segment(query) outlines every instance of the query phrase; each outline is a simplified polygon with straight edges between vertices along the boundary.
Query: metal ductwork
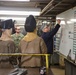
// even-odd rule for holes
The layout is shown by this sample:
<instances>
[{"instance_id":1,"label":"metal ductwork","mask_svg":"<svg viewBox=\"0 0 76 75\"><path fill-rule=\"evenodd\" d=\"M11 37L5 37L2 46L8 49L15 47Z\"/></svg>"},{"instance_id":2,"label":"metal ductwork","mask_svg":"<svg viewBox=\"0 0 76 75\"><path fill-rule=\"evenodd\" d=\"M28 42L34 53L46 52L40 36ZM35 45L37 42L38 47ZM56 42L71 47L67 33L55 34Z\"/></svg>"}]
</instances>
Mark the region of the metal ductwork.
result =
<instances>
[{"instance_id":1,"label":"metal ductwork","mask_svg":"<svg viewBox=\"0 0 76 75\"><path fill-rule=\"evenodd\" d=\"M54 15L55 16L60 13L65 11L75 6L76 6L76 0L51 0L44 8L41 13L40 15L43 16L48 16L46 15L51 16L49 15L53 16Z\"/></svg>"},{"instance_id":2,"label":"metal ductwork","mask_svg":"<svg viewBox=\"0 0 76 75\"><path fill-rule=\"evenodd\" d=\"M55 5L58 5L58 2L60 4L62 0L51 0L48 4L42 11L40 15L42 15L46 13L46 11L47 11L51 8L53 7L53 9Z\"/></svg>"}]
</instances>

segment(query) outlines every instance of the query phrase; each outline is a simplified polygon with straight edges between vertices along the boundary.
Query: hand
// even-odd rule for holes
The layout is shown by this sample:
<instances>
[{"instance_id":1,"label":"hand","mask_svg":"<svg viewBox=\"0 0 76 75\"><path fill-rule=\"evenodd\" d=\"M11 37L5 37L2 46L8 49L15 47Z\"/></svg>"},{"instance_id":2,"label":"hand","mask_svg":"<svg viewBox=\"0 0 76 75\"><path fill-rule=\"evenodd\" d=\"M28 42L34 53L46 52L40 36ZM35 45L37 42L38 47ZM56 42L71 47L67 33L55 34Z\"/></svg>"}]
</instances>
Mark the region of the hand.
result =
<instances>
[{"instance_id":1,"label":"hand","mask_svg":"<svg viewBox=\"0 0 76 75\"><path fill-rule=\"evenodd\" d=\"M60 24L61 22L61 20L59 19L57 19L57 24Z\"/></svg>"}]
</instances>

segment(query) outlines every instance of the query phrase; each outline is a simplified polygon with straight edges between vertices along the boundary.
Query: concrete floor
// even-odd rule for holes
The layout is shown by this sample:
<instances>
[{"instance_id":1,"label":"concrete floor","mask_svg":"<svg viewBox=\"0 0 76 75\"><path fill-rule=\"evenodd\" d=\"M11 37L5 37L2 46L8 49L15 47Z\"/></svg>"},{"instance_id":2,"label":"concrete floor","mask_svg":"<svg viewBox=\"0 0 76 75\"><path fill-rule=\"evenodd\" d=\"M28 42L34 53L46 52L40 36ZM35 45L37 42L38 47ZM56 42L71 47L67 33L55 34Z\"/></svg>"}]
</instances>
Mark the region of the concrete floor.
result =
<instances>
[{"instance_id":1,"label":"concrete floor","mask_svg":"<svg viewBox=\"0 0 76 75\"><path fill-rule=\"evenodd\" d=\"M50 70L48 71L51 72L46 75L65 75L65 70L57 66L51 66ZM25 68L28 70L28 74L26 75L40 75L39 72L39 68ZM0 75L8 75L12 69L0 69Z\"/></svg>"},{"instance_id":2,"label":"concrete floor","mask_svg":"<svg viewBox=\"0 0 76 75\"><path fill-rule=\"evenodd\" d=\"M65 75L65 70L62 68L58 66L52 66L51 69L54 75Z\"/></svg>"},{"instance_id":3,"label":"concrete floor","mask_svg":"<svg viewBox=\"0 0 76 75\"><path fill-rule=\"evenodd\" d=\"M39 74L39 68L26 68L28 70L28 74L27 75L41 75ZM13 69L9 69L7 68L7 69L0 69L0 75L8 75ZM52 72L49 70L49 71L47 75L53 75ZM26 74L25 75L26 75Z\"/></svg>"}]
</instances>

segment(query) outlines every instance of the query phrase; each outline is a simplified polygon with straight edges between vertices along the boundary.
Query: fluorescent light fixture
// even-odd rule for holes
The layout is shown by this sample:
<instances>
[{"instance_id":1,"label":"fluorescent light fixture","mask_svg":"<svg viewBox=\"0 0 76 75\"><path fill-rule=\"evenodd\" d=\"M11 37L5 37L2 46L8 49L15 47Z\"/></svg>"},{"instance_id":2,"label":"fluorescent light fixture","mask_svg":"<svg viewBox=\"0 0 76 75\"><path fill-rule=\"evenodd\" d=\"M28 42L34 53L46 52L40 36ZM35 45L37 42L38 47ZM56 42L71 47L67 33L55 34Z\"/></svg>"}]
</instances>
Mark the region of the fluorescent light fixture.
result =
<instances>
[{"instance_id":1,"label":"fluorescent light fixture","mask_svg":"<svg viewBox=\"0 0 76 75\"><path fill-rule=\"evenodd\" d=\"M55 19L61 19L61 20L65 18L58 17Z\"/></svg>"},{"instance_id":2,"label":"fluorescent light fixture","mask_svg":"<svg viewBox=\"0 0 76 75\"><path fill-rule=\"evenodd\" d=\"M0 17L0 19L6 20L9 19L17 20L24 21L26 20L26 18L14 17Z\"/></svg>"},{"instance_id":3,"label":"fluorescent light fixture","mask_svg":"<svg viewBox=\"0 0 76 75\"><path fill-rule=\"evenodd\" d=\"M46 21L41 22L44 24L50 24L50 22Z\"/></svg>"},{"instance_id":4,"label":"fluorescent light fixture","mask_svg":"<svg viewBox=\"0 0 76 75\"><path fill-rule=\"evenodd\" d=\"M72 22L71 21L67 21L67 24L71 24Z\"/></svg>"},{"instance_id":5,"label":"fluorescent light fixture","mask_svg":"<svg viewBox=\"0 0 76 75\"><path fill-rule=\"evenodd\" d=\"M48 22L46 21L41 22L45 24Z\"/></svg>"},{"instance_id":6,"label":"fluorescent light fixture","mask_svg":"<svg viewBox=\"0 0 76 75\"><path fill-rule=\"evenodd\" d=\"M3 11L8 11L6 10L11 11L37 11L35 12L40 11L42 10L40 8L36 8L32 7L34 8L21 7L7 7L9 8L2 6L4 7L0 6L0 10Z\"/></svg>"},{"instance_id":7,"label":"fluorescent light fixture","mask_svg":"<svg viewBox=\"0 0 76 75\"><path fill-rule=\"evenodd\" d=\"M69 21L76 22L76 19L72 19Z\"/></svg>"},{"instance_id":8,"label":"fluorescent light fixture","mask_svg":"<svg viewBox=\"0 0 76 75\"><path fill-rule=\"evenodd\" d=\"M12 1L31 1L29 0L9 0Z\"/></svg>"},{"instance_id":9,"label":"fluorescent light fixture","mask_svg":"<svg viewBox=\"0 0 76 75\"><path fill-rule=\"evenodd\" d=\"M55 18L58 19L60 19L60 17Z\"/></svg>"},{"instance_id":10,"label":"fluorescent light fixture","mask_svg":"<svg viewBox=\"0 0 76 75\"><path fill-rule=\"evenodd\" d=\"M47 22L47 24L50 24L50 22Z\"/></svg>"},{"instance_id":11,"label":"fluorescent light fixture","mask_svg":"<svg viewBox=\"0 0 76 75\"><path fill-rule=\"evenodd\" d=\"M31 1L29 0L0 0L1 1Z\"/></svg>"},{"instance_id":12,"label":"fluorescent light fixture","mask_svg":"<svg viewBox=\"0 0 76 75\"><path fill-rule=\"evenodd\" d=\"M0 10L0 15L30 15L39 16L40 15L40 11L10 11L4 10Z\"/></svg>"},{"instance_id":13,"label":"fluorescent light fixture","mask_svg":"<svg viewBox=\"0 0 76 75\"><path fill-rule=\"evenodd\" d=\"M59 23L65 25L65 21L61 21L61 23Z\"/></svg>"}]
</instances>

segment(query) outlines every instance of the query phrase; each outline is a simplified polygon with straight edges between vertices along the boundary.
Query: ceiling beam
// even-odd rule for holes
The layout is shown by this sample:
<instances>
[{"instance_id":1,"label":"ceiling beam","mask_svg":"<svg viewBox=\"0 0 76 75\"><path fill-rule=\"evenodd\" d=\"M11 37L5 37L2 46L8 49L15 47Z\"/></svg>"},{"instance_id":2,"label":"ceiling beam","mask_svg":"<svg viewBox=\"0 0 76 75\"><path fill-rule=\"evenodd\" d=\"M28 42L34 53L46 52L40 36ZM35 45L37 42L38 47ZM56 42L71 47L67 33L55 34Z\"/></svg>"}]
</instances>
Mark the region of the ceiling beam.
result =
<instances>
[{"instance_id":1,"label":"ceiling beam","mask_svg":"<svg viewBox=\"0 0 76 75\"><path fill-rule=\"evenodd\" d=\"M54 3L56 3L56 4L62 1L63 0L51 0L45 7L42 11L40 15L43 15L47 10L53 6L54 6Z\"/></svg>"},{"instance_id":2,"label":"ceiling beam","mask_svg":"<svg viewBox=\"0 0 76 75\"><path fill-rule=\"evenodd\" d=\"M49 4L48 2L48 6L47 4L43 10L42 9L41 15L47 10L48 10L49 7L52 6L52 2L55 0L51 0Z\"/></svg>"},{"instance_id":3,"label":"ceiling beam","mask_svg":"<svg viewBox=\"0 0 76 75\"><path fill-rule=\"evenodd\" d=\"M54 6L53 6L48 10L43 14L45 15L46 14L53 9L60 4L62 3L60 2L58 3Z\"/></svg>"}]
</instances>

